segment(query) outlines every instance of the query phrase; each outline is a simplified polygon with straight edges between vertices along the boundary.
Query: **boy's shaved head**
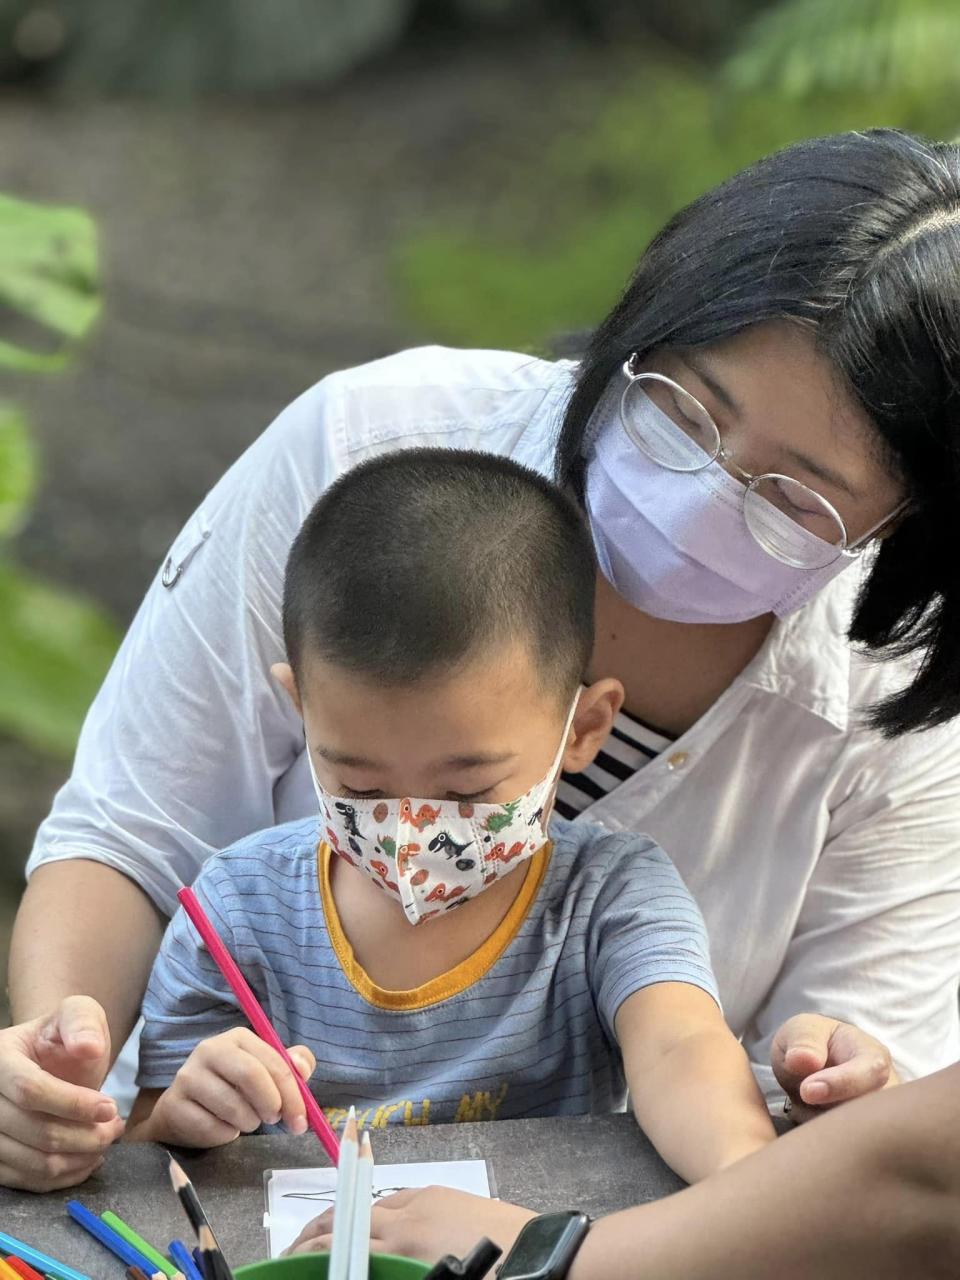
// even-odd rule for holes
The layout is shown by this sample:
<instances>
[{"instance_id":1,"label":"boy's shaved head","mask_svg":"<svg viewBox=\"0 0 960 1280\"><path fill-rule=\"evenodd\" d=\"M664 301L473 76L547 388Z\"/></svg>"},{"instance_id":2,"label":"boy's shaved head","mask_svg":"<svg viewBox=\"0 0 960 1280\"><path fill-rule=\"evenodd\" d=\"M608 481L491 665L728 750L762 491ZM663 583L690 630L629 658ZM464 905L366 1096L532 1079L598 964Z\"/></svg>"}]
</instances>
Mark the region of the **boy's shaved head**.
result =
<instances>
[{"instance_id":1,"label":"boy's shaved head","mask_svg":"<svg viewBox=\"0 0 960 1280\"><path fill-rule=\"evenodd\" d=\"M514 641L527 645L544 690L568 700L585 675L593 644L595 564L591 538L578 510L556 487L536 473L498 455L426 447L390 453L362 463L339 478L318 500L293 543L287 564L283 606L283 630L289 662L301 687L304 667L312 655L387 685L412 684Z\"/></svg>"}]
</instances>

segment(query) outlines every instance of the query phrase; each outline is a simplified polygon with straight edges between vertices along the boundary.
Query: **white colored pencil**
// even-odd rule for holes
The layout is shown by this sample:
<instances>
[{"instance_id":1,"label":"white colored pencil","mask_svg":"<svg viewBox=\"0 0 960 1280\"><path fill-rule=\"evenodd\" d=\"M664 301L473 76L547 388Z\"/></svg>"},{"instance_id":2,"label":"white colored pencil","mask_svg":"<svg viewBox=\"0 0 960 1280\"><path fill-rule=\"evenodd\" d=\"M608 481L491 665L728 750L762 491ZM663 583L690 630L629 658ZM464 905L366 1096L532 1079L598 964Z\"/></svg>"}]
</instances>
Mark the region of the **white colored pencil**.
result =
<instances>
[{"instance_id":1,"label":"white colored pencil","mask_svg":"<svg viewBox=\"0 0 960 1280\"><path fill-rule=\"evenodd\" d=\"M348 1280L368 1280L370 1249L370 1236L372 1208L373 1172L373 1154L368 1130L363 1132L356 1168L355 1195L351 1236L350 1257Z\"/></svg>"},{"instance_id":2,"label":"white colored pencil","mask_svg":"<svg viewBox=\"0 0 960 1280\"><path fill-rule=\"evenodd\" d=\"M352 1105L345 1124L340 1146L337 1185L334 1212L334 1225L327 1280L348 1280L351 1236L354 1213L358 1156L358 1134L355 1109Z\"/></svg>"}]
</instances>

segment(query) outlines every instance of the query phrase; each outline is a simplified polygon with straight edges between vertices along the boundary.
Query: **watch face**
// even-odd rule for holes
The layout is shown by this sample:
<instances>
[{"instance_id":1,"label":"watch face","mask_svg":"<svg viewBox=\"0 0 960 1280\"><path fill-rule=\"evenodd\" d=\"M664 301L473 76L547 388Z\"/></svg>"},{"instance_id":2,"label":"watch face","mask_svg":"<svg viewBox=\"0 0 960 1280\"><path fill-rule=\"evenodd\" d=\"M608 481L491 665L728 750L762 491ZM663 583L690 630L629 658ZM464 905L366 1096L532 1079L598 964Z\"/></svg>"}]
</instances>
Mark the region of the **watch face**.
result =
<instances>
[{"instance_id":1,"label":"watch face","mask_svg":"<svg viewBox=\"0 0 960 1280\"><path fill-rule=\"evenodd\" d=\"M572 1211L539 1216L527 1223L498 1273L502 1280L539 1280L564 1274L588 1225L585 1216Z\"/></svg>"},{"instance_id":2,"label":"watch face","mask_svg":"<svg viewBox=\"0 0 960 1280\"><path fill-rule=\"evenodd\" d=\"M514 1275L520 1276L540 1271L552 1256L560 1229L567 1224L558 1222L557 1216L551 1215L536 1218L529 1223L518 1239L509 1259Z\"/></svg>"}]
</instances>

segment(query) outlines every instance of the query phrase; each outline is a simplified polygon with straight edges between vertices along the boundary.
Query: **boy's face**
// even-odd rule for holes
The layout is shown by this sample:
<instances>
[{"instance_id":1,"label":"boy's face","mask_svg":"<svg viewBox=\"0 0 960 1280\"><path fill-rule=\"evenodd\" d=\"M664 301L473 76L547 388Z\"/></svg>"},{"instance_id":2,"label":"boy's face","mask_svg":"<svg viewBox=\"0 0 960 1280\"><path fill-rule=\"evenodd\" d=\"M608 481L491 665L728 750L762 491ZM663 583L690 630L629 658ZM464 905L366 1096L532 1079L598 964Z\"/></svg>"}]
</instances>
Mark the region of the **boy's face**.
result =
<instances>
[{"instance_id":1,"label":"boy's face","mask_svg":"<svg viewBox=\"0 0 960 1280\"><path fill-rule=\"evenodd\" d=\"M289 691L303 716L307 745L319 783L327 792L346 797L395 799L402 797L499 803L519 798L546 775L558 750L570 703L540 688L529 653L519 643L468 661L457 670L401 688L378 685L319 659L307 658L298 693L288 666L280 663L273 671ZM563 767L584 768L610 727L607 721L591 750L592 730L598 719L595 696L586 699L589 725L578 734L579 706ZM623 695L615 681L601 681L585 693L601 690L599 718L612 721Z\"/></svg>"}]
</instances>

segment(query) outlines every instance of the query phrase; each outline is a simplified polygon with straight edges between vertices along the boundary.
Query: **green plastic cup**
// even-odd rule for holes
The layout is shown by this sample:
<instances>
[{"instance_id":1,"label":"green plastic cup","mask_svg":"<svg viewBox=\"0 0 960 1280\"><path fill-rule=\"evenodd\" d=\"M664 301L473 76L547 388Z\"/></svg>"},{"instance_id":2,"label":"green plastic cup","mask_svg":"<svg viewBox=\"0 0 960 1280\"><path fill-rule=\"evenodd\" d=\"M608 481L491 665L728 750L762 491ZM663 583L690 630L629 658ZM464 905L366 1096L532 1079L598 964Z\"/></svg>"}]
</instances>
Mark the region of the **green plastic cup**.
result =
<instances>
[{"instance_id":1,"label":"green plastic cup","mask_svg":"<svg viewBox=\"0 0 960 1280\"><path fill-rule=\"evenodd\" d=\"M307 1253L272 1259L246 1265L234 1270L235 1280L326 1280L330 1255L326 1253ZM431 1268L427 1264L402 1257L390 1255L372 1254L370 1258L369 1280L421 1280Z\"/></svg>"}]
</instances>

